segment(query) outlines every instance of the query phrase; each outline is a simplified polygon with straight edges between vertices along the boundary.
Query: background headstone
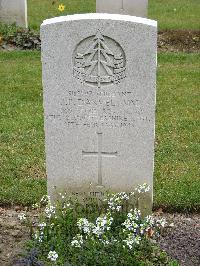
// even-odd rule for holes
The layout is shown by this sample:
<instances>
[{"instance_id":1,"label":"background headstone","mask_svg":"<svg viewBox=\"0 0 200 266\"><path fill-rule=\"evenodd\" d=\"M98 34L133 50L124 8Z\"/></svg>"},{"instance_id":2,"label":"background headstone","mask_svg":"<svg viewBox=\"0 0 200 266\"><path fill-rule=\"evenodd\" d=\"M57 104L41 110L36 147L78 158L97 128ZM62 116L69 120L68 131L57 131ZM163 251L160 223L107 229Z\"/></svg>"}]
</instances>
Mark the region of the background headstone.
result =
<instances>
[{"instance_id":1,"label":"background headstone","mask_svg":"<svg viewBox=\"0 0 200 266\"><path fill-rule=\"evenodd\" d=\"M51 19L44 21L41 28L43 77L44 97L46 156L46 162L48 182L48 193L52 196L57 191L89 192L93 196L108 190L114 192L124 191L129 192L136 186L145 182L152 186L153 182L154 142L155 112L156 70L157 25L155 21L129 16L106 14L83 14ZM152 193L148 202L150 207L152 200Z\"/></svg>"},{"instance_id":2,"label":"background headstone","mask_svg":"<svg viewBox=\"0 0 200 266\"><path fill-rule=\"evenodd\" d=\"M147 17L148 11L148 0L96 0L96 12L101 13L110 13L131 15L141 17Z\"/></svg>"},{"instance_id":3,"label":"background headstone","mask_svg":"<svg viewBox=\"0 0 200 266\"><path fill-rule=\"evenodd\" d=\"M26 28L28 27L27 18L27 1L25 0L0 0L0 21L3 22L10 24L15 23L16 23L17 26L26 27Z\"/></svg>"}]
</instances>

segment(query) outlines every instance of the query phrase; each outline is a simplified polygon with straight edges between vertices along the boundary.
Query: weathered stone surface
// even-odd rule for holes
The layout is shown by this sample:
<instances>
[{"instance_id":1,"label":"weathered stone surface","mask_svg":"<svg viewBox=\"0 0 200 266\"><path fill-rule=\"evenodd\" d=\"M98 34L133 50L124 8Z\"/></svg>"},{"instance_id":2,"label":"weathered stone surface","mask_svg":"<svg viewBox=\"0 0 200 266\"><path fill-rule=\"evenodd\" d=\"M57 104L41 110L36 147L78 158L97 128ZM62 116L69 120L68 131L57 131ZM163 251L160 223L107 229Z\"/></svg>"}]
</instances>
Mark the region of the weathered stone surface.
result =
<instances>
[{"instance_id":1,"label":"weathered stone surface","mask_svg":"<svg viewBox=\"0 0 200 266\"><path fill-rule=\"evenodd\" d=\"M114 192L125 191L130 192L137 185L145 182L152 186L153 178L155 108L157 25L155 21L129 16L105 14L83 14L51 19L44 21L41 27L43 75L46 148L46 162L48 182L48 193L54 196L55 190L59 191L90 192L93 196L106 190ZM151 205L151 194L147 204Z\"/></svg>"},{"instance_id":2,"label":"weathered stone surface","mask_svg":"<svg viewBox=\"0 0 200 266\"><path fill-rule=\"evenodd\" d=\"M96 11L100 13L110 13L131 15L141 17L147 17L148 11L148 0L96 0Z\"/></svg>"},{"instance_id":3,"label":"weathered stone surface","mask_svg":"<svg viewBox=\"0 0 200 266\"><path fill-rule=\"evenodd\" d=\"M27 1L25 0L0 0L0 20L1 22L10 23L8 24L16 23L16 25L23 27L28 27L27 18Z\"/></svg>"}]
</instances>

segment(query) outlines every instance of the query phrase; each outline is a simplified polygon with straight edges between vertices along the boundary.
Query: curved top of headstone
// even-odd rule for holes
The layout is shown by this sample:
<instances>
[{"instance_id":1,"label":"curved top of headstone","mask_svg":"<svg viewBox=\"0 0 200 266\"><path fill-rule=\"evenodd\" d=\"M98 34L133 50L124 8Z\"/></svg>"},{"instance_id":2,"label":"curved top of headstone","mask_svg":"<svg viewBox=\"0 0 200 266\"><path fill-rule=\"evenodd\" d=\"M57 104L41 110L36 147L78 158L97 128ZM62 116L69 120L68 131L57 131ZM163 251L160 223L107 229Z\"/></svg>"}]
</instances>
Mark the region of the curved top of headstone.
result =
<instances>
[{"instance_id":1,"label":"curved top of headstone","mask_svg":"<svg viewBox=\"0 0 200 266\"><path fill-rule=\"evenodd\" d=\"M157 21L139 17L126 15L117 14L97 13L89 13L85 14L79 14L64 16L56 17L49 19L44 20L42 24L40 25L43 26L58 23L70 21L83 20L99 20L97 19L106 20L124 21L131 22L135 22L135 23L147 25L157 27Z\"/></svg>"}]
</instances>

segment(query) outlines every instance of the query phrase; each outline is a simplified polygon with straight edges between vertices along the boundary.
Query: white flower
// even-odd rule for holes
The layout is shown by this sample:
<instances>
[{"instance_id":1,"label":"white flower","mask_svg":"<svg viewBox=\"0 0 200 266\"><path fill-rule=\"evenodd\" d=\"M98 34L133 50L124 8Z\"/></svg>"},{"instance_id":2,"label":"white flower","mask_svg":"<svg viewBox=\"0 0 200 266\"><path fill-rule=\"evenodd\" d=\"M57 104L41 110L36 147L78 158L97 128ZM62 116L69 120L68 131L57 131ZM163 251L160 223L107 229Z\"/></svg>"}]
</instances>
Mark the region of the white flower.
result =
<instances>
[{"instance_id":1,"label":"white flower","mask_svg":"<svg viewBox=\"0 0 200 266\"><path fill-rule=\"evenodd\" d=\"M113 218L109 215L111 214L107 214L103 217L98 217L96 220L96 227L94 227L92 232L99 237L101 235L107 230L108 232L110 229L110 227L113 221Z\"/></svg>"},{"instance_id":2,"label":"white flower","mask_svg":"<svg viewBox=\"0 0 200 266\"><path fill-rule=\"evenodd\" d=\"M46 223L41 223L37 226L40 227L41 229L45 229L43 228L46 227Z\"/></svg>"},{"instance_id":3,"label":"white flower","mask_svg":"<svg viewBox=\"0 0 200 266\"><path fill-rule=\"evenodd\" d=\"M41 198L40 203L42 204L46 204L44 205L49 204L50 204L50 196L46 195L45 195Z\"/></svg>"},{"instance_id":4,"label":"white flower","mask_svg":"<svg viewBox=\"0 0 200 266\"><path fill-rule=\"evenodd\" d=\"M57 255L56 251L50 251L48 254L47 258L51 260L52 261L56 261L58 257L58 253Z\"/></svg>"},{"instance_id":5,"label":"white flower","mask_svg":"<svg viewBox=\"0 0 200 266\"><path fill-rule=\"evenodd\" d=\"M117 211L121 211L120 210L122 206L117 206L116 209Z\"/></svg>"},{"instance_id":6,"label":"white flower","mask_svg":"<svg viewBox=\"0 0 200 266\"><path fill-rule=\"evenodd\" d=\"M65 204L67 203L64 203L62 209L65 210L71 206L71 204L69 203ZM63 213L64 215L64 210Z\"/></svg>"},{"instance_id":7,"label":"white flower","mask_svg":"<svg viewBox=\"0 0 200 266\"><path fill-rule=\"evenodd\" d=\"M59 194L61 198L61 199L65 199L65 195L64 195L61 193L59 193Z\"/></svg>"},{"instance_id":8,"label":"white flower","mask_svg":"<svg viewBox=\"0 0 200 266\"><path fill-rule=\"evenodd\" d=\"M83 239L82 235L78 234L73 238L73 240L71 242L71 246L77 247L81 247L81 246L83 243Z\"/></svg>"},{"instance_id":9,"label":"white flower","mask_svg":"<svg viewBox=\"0 0 200 266\"><path fill-rule=\"evenodd\" d=\"M121 205L122 205L124 200L128 200L129 198L129 196L124 192L119 192L121 193L113 194L112 195L109 199L105 200L108 202L108 210L109 210L116 211L114 210L119 211L121 209Z\"/></svg>"},{"instance_id":10,"label":"white flower","mask_svg":"<svg viewBox=\"0 0 200 266\"><path fill-rule=\"evenodd\" d=\"M32 209L36 209L39 208L39 204L37 203L33 204L32 205Z\"/></svg>"},{"instance_id":11,"label":"white flower","mask_svg":"<svg viewBox=\"0 0 200 266\"><path fill-rule=\"evenodd\" d=\"M39 236L39 232L37 230L34 235L34 238L37 240Z\"/></svg>"},{"instance_id":12,"label":"white flower","mask_svg":"<svg viewBox=\"0 0 200 266\"><path fill-rule=\"evenodd\" d=\"M34 236L35 240L36 240L40 243L42 243L44 235L44 233L42 231L38 232L40 231L36 231Z\"/></svg>"},{"instance_id":13,"label":"white flower","mask_svg":"<svg viewBox=\"0 0 200 266\"><path fill-rule=\"evenodd\" d=\"M100 240L105 246L110 244L109 240L100 239Z\"/></svg>"},{"instance_id":14,"label":"white flower","mask_svg":"<svg viewBox=\"0 0 200 266\"><path fill-rule=\"evenodd\" d=\"M161 219L156 221L158 225L161 225L161 227L165 227L165 226L167 223L165 218L161 218Z\"/></svg>"},{"instance_id":15,"label":"white flower","mask_svg":"<svg viewBox=\"0 0 200 266\"><path fill-rule=\"evenodd\" d=\"M51 218L55 213L55 207L51 205L49 205L45 208L44 212L46 213L46 217L49 218Z\"/></svg>"},{"instance_id":16,"label":"white flower","mask_svg":"<svg viewBox=\"0 0 200 266\"><path fill-rule=\"evenodd\" d=\"M27 218L25 213L22 213L18 215L19 220L21 221L25 221Z\"/></svg>"},{"instance_id":17,"label":"white flower","mask_svg":"<svg viewBox=\"0 0 200 266\"><path fill-rule=\"evenodd\" d=\"M139 245L140 241L141 241L141 237L137 236L134 238L134 243L138 245Z\"/></svg>"},{"instance_id":18,"label":"white flower","mask_svg":"<svg viewBox=\"0 0 200 266\"><path fill-rule=\"evenodd\" d=\"M141 217L141 211L136 208L134 210L135 219L139 220Z\"/></svg>"},{"instance_id":19,"label":"white flower","mask_svg":"<svg viewBox=\"0 0 200 266\"><path fill-rule=\"evenodd\" d=\"M134 245L138 245L140 243L141 239L141 237L139 236L135 236L135 235L131 233L129 234L127 239L123 240L123 242L125 242L129 249L132 249Z\"/></svg>"},{"instance_id":20,"label":"white flower","mask_svg":"<svg viewBox=\"0 0 200 266\"><path fill-rule=\"evenodd\" d=\"M118 194L122 200L128 200L129 198L129 197L125 192L122 192L118 193Z\"/></svg>"},{"instance_id":21,"label":"white flower","mask_svg":"<svg viewBox=\"0 0 200 266\"><path fill-rule=\"evenodd\" d=\"M144 219L147 221L145 221L151 228L155 223L155 222L154 218L150 215L149 215Z\"/></svg>"},{"instance_id":22,"label":"white flower","mask_svg":"<svg viewBox=\"0 0 200 266\"><path fill-rule=\"evenodd\" d=\"M174 223L170 223L169 226L170 227L174 227Z\"/></svg>"},{"instance_id":23,"label":"white flower","mask_svg":"<svg viewBox=\"0 0 200 266\"><path fill-rule=\"evenodd\" d=\"M127 215L127 219L125 221L122 225L125 227L124 231L128 230L129 231L137 232L137 230L139 227L138 221L141 219L141 214L140 210L139 210L135 208L134 210L130 210L130 211Z\"/></svg>"},{"instance_id":24,"label":"white flower","mask_svg":"<svg viewBox=\"0 0 200 266\"><path fill-rule=\"evenodd\" d=\"M143 185L139 185L135 190L139 193L144 193L150 191L150 186L145 183Z\"/></svg>"},{"instance_id":25,"label":"white flower","mask_svg":"<svg viewBox=\"0 0 200 266\"><path fill-rule=\"evenodd\" d=\"M91 233L93 228L94 228L94 224L89 222L86 218L82 218L78 220L77 224L80 230L84 230L82 231L86 234L90 234Z\"/></svg>"},{"instance_id":26,"label":"white flower","mask_svg":"<svg viewBox=\"0 0 200 266\"><path fill-rule=\"evenodd\" d=\"M79 229L83 231L83 233L88 234L86 235L94 234L98 236L98 237L102 235L106 230L109 231L110 229L110 227L113 221L113 219L110 215L110 212L102 217L98 217L96 220L96 225L90 222L85 218L82 218L78 220L77 224Z\"/></svg>"}]
</instances>

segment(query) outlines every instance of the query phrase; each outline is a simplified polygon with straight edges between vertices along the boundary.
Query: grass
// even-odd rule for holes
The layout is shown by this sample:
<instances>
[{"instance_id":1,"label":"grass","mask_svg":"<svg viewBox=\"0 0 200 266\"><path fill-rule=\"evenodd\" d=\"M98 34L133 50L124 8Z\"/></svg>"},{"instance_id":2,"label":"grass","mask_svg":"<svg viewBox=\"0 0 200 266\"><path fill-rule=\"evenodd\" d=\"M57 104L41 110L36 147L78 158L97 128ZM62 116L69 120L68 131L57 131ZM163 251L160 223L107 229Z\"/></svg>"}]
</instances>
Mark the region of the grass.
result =
<instances>
[{"instance_id":1,"label":"grass","mask_svg":"<svg viewBox=\"0 0 200 266\"><path fill-rule=\"evenodd\" d=\"M158 20L158 24L160 29L200 29L200 21L199 17L200 11L200 0L171 0L167 1L161 0L149 0L149 18L153 19ZM43 20L49 18L57 16L77 13L81 13L96 12L95 0L41 0L28 0L28 15L29 25L31 29L39 30L39 27ZM62 13L58 11L58 4L63 3L66 7L65 11ZM55 4L51 5L53 1Z\"/></svg>"},{"instance_id":2,"label":"grass","mask_svg":"<svg viewBox=\"0 0 200 266\"><path fill-rule=\"evenodd\" d=\"M157 107L157 126L156 130L157 134L157 140L155 168L155 205L164 207L168 209L185 210L200 209L200 173L199 168L200 162L199 158L200 150L200 145L199 141L200 135L200 103L199 99L200 94L199 90L200 78L199 71L200 63L200 55L187 54L161 54L159 57L158 80Z\"/></svg>"},{"instance_id":3,"label":"grass","mask_svg":"<svg viewBox=\"0 0 200 266\"><path fill-rule=\"evenodd\" d=\"M196 29L196 30L200 29L200 21L199 17L200 11L200 1L198 0L170 0L166 1L162 0L149 0L149 18L151 18L157 20L158 22L159 29Z\"/></svg>"},{"instance_id":4,"label":"grass","mask_svg":"<svg viewBox=\"0 0 200 266\"><path fill-rule=\"evenodd\" d=\"M1 77L0 102L0 111L1 115L0 120L0 143L0 166L0 202L5 204L10 203L20 203L25 204L33 202L46 192L46 185L44 163L44 147L43 124L42 105L41 82L41 77L40 54L32 52L16 52L12 53L1 53L0 59L1 65L0 69Z\"/></svg>"},{"instance_id":5,"label":"grass","mask_svg":"<svg viewBox=\"0 0 200 266\"><path fill-rule=\"evenodd\" d=\"M52 17L70 14L79 13L86 13L95 12L96 5L95 7L96 0L64 0L60 1L56 0L57 1L49 0L28 0L28 12L29 24L30 28L37 30L39 29L40 25L44 19L50 18ZM58 9L59 4L60 4L62 3L64 4L66 8L64 12L60 12ZM56 2L53 5L52 2Z\"/></svg>"},{"instance_id":6,"label":"grass","mask_svg":"<svg viewBox=\"0 0 200 266\"><path fill-rule=\"evenodd\" d=\"M161 206L169 210L200 210L200 182L199 163L200 145L197 143L200 136L199 120L199 107L198 96L199 90L198 86L200 77L199 72L200 55L186 54L159 54L157 101L157 120L156 135L157 139L155 165L155 175L154 200L156 208ZM0 204L31 204L37 201L46 191L45 169L44 162L44 142L41 75L40 52L21 52L0 53L0 68L1 78L0 101L0 111L1 115L0 120L0 166Z\"/></svg>"}]
</instances>

